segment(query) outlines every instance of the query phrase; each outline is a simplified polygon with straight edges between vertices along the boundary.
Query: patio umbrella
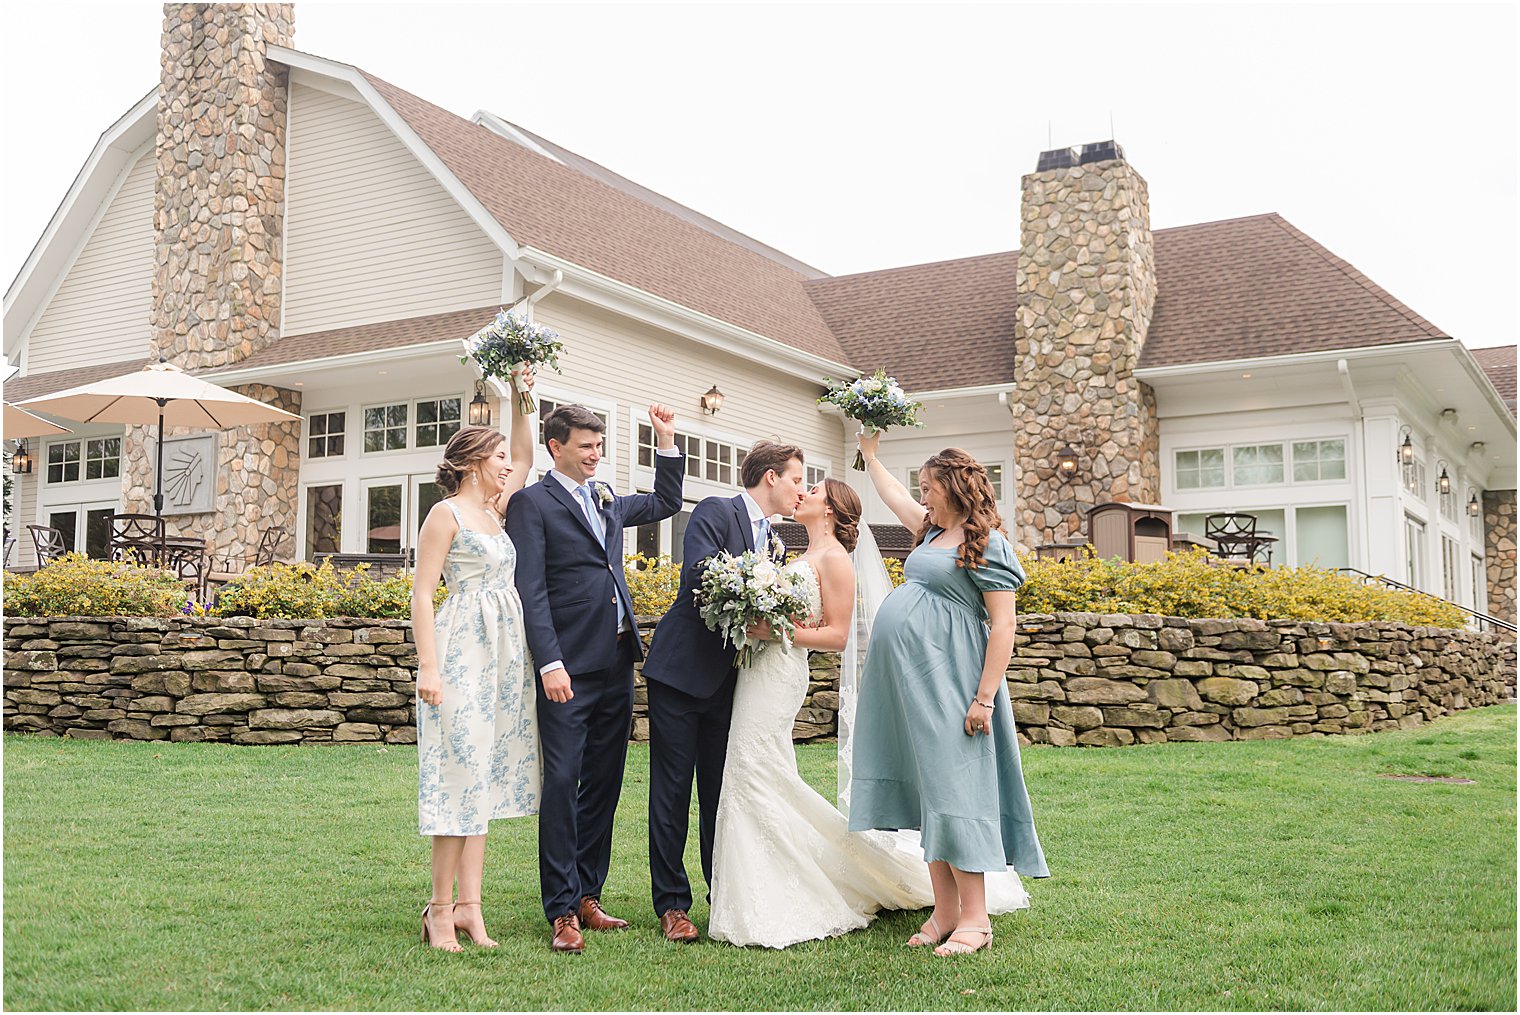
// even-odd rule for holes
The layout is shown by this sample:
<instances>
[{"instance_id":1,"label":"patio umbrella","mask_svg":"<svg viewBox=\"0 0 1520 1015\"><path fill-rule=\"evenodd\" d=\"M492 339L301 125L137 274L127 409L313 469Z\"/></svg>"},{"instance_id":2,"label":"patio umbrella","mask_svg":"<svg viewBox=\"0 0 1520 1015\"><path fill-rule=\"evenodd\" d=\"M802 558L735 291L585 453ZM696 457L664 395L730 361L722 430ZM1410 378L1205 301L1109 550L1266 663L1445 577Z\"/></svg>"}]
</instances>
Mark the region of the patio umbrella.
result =
<instances>
[{"instance_id":1,"label":"patio umbrella","mask_svg":"<svg viewBox=\"0 0 1520 1015\"><path fill-rule=\"evenodd\" d=\"M33 437L49 436L73 432L68 429L28 412L9 402L4 402L3 425L4 438L9 440Z\"/></svg>"},{"instance_id":2,"label":"patio umbrella","mask_svg":"<svg viewBox=\"0 0 1520 1015\"><path fill-rule=\"evenodd\" d=\"M20 405L83 423L151 424L156 417L158 428L154 505L155 515L161 516L163 501L163 450L164 426L169 425L214 429L253 424L298 421L301 417L187 374L177 366L162 361L133 372L25 401Z\"/></svg>"}]
</instances>

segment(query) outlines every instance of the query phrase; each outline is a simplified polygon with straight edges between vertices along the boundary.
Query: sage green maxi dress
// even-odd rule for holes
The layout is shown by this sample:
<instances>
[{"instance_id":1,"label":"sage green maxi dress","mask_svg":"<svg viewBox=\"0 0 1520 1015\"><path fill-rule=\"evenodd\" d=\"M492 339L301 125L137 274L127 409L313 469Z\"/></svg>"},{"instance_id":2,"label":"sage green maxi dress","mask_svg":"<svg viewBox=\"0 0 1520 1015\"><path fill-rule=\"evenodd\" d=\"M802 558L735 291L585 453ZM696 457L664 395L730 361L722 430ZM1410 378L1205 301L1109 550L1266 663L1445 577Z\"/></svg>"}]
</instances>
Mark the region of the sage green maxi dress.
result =
<instances>
[{"instance_id":1,"label":"sage green maxi dress","mask_svg":"<svg viewBox=\"0 0 1520 1015\"><path fill-rule=\"evenodd\" d=\"M999 685L991 717L992 735L968 737L963 730L967 709L979 685L989 635L983 590L1016 590L1026 578L1009 542L1000 532L991 533L982 568L958 568L959 548L938 548L928 545L940 530L934 528L905 562L906 582L886 597L875 618L861 679L855 723L849 829L920 829L926 861L942 860L968 873L1001 871L1011 866L1024 877L1049 877L1032 817L1006 684Z\"/></svg>"}]
</instances>

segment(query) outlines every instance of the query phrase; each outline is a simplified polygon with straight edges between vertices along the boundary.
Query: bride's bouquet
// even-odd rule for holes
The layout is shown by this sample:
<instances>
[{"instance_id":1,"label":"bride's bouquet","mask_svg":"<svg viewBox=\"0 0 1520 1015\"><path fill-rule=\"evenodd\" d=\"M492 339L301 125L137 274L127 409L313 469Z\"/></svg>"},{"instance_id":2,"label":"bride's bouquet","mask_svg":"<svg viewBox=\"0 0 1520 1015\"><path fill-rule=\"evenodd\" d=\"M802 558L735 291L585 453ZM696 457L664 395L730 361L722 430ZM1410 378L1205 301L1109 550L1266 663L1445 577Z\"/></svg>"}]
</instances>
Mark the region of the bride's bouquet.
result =
<instances>
[{"instance_id":1,"label":"bride's bouquet","mask_svg":"<svg viewBox=\"0 0 1520 1015\"><path fill-rule=\"evenodd\" d=\"M558 371L559 367L558 356L565 350L558 334L549 327L529 321L524 313L503 309L484 327L462 342L466 351L460 362L474 361L485 376L503 379L512 376L521 413L536 413L537 405L522 373L512 373L525 365L547 364Z\"/></svg>"},{"instance_id":2,"label":"bride's bouquet","mask_svg":"<svg viewBox=\"0 0 1520 1015\"><path fill-rule=\"evenodd\" d=\"M821 404L832 404L841 409L846 416L861 423L863 433L873 435L894 426L924 426L917 416L922 404L912 400L893 378L880 367L874 374L848 383L842 381L830 386L828 391L817 400ZM857 450L853 465L854 470L865 471L863 455Z\"/></svg>"},{"instance_id":3,"label":"bride's bouquet","mask_svg":"<svg viewBox=\"0 0 1520 1015\"><path fill-rule=\"evenodd\" d=\"M748 638L747 629L754 623L765 621L786 640L795 630L795 618L809 612L804 575L798 571L788 571L778 566L768 555L747 551L737 556L724 551L710 558L705 565L700 587L694 592L700 615L708 628L719 633L738 650L736 664L741 668L748 666L763 643L755 643Z\"/></svg>"}]
</instances>

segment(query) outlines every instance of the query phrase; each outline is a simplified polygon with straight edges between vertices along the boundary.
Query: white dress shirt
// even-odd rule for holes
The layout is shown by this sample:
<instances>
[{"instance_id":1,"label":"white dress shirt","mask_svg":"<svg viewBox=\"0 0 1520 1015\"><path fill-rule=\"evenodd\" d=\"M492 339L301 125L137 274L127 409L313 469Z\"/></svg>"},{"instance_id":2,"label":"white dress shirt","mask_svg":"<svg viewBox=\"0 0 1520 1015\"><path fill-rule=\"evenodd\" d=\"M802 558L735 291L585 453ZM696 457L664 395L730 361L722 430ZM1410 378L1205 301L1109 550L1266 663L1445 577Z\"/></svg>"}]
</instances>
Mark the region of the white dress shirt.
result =
<instances>
[{"instance_id":1,"label":"white dress shirt","mask_svg":"<svg viewBox=\"0 0 1520 1015\"><path fill-rule=\"evenodd\" d=\"M565 488L595 531L602 531L604 542L606 537L606 519L589 516L586 503L578 492L584 484L578 484L573 479L556 469L549 474ZM618 615L618 634L630 631L631 627L622 608L621 599L615 590L614 594L618 599L617 607ZM540 675L546 674L554 669L563 668L563 659L557 659L540 667ZM679 457L681 453L677 447L667 448L656 448L656 454L666 457ZM592 504L600 503L593 488L591 492Z\"/></svg>"}]
</instances>

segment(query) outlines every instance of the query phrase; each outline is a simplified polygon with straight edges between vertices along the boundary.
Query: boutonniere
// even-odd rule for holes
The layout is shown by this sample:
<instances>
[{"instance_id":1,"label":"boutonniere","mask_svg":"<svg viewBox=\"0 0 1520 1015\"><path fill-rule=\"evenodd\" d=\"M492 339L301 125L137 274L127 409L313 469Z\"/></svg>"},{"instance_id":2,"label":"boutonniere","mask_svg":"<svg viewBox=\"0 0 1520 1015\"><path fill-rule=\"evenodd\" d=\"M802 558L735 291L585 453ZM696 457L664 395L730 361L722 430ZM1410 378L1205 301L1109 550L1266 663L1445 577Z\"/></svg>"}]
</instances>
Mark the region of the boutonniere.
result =
<instances>
[{"instance_id":1,"label":"boutonniere","mask_svg":"<svg viewBox=\"0 0 1520 1015\"><path fill-rule=\"evenodd\" d=\"M781 539L772 531L769 538L769 550L770 554L773 559L779 559L784 555L785 547Z\"/></svg>"},{"instance_id":2,"label":"boutonniere","mask_svg":"<svg viewBox=\"0 0 1520 1015\"><path fill-rule=\"evenodd\" d=\"M594 483L594 489L598 500L602 508L607 508L614 502L615 496L611 488L608 484L601 482Z\"/></svg>"}]
</instances>

